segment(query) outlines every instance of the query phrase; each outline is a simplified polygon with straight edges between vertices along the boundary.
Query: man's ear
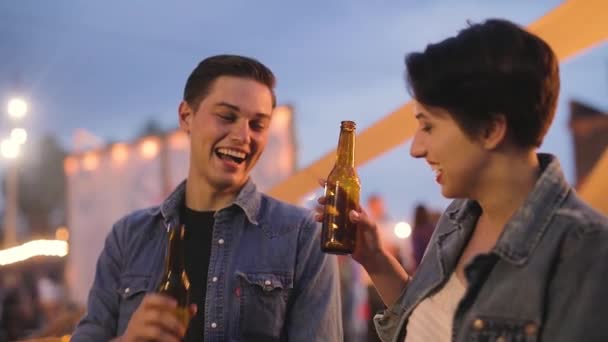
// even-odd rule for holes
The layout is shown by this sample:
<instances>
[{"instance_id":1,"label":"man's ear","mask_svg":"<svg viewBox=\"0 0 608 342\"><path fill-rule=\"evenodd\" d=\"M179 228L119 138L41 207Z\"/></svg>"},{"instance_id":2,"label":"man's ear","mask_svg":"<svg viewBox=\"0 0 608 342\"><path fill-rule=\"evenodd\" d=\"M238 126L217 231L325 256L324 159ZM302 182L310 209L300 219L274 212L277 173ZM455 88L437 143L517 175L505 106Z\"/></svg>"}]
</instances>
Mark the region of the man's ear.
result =
<instances>
[{"instance_id":1,"label":"man's ear","mask_svg":"<svg viewBox=\"0 0 608 342\"><path fill-rule=\"evenodd\" d=\"M178 109L178 115L179 125L180 127L185 133L190 134L190 130L192 118L194 114L192 109L189 104L185 101L182 101L179 106Z\"/></svg>"},{"instance_id":2,"label":"man's ear","mask_svg":"<svg viewBox=\"0 0 608 342\"><path fill-rule=\"evenodd\" d=\"M500 113L493 115L492 119L485 129L483 130L482 139L485 148L490 149L495 149L500 145L506 140L508 127L505 115Z\"/></svg>"}]
</instances>

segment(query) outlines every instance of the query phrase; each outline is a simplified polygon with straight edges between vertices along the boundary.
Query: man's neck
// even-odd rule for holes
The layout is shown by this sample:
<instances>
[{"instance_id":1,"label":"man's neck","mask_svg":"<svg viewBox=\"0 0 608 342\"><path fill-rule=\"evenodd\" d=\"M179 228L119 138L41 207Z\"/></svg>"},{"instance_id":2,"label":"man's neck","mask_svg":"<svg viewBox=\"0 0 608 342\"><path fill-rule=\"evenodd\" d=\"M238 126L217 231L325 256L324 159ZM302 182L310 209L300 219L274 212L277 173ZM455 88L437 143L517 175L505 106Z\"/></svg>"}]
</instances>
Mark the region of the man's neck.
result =
<instances>
[{"instance_id":1,"label":"man's neck","mask_svg":"<svg viewBox=\"0 0 608 342\"><path fill-rule=\"evenodd\" d=\"M233 203L238 195L240 188L232 188L223 190L219 190L213 187L207 182L196 177L188 177L186 184L186 188L185 203L188 208L198 211L217 211L226 207Z\"/></svg>"}]
</instances>

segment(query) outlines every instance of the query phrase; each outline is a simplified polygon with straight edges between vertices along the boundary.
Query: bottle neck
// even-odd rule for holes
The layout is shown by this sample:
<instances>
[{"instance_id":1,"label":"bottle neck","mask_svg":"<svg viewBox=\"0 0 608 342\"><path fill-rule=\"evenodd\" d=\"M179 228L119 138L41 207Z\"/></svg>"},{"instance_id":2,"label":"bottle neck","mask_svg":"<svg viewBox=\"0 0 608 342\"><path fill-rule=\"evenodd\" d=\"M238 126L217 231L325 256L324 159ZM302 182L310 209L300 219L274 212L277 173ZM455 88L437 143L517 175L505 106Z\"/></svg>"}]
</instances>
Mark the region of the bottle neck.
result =
<instances>
[{"instance_id":1,"label":"bottle neck","mask_svg":"<svg viewBox=\"0 0 608 342\"><path fill-rule=\"evenodd\" d=\"M180 271L185 268L184 261L184 241L183 239L184 235L183 226L172 229L169 233L169 247L167 257L167 269L175 271Z\"/></svg>"},{"instance_id":2,"label":"bottle neck","mask_svg":"<svg viewBox=\"0 0 608 342\"><path fill-rule=\"evenodd\" d=\"M355 154L355 133L354 129L346 128L341 128L338 145L337 149L336 164L345 167L354 167Z\"/></svg>"}]
</instances>

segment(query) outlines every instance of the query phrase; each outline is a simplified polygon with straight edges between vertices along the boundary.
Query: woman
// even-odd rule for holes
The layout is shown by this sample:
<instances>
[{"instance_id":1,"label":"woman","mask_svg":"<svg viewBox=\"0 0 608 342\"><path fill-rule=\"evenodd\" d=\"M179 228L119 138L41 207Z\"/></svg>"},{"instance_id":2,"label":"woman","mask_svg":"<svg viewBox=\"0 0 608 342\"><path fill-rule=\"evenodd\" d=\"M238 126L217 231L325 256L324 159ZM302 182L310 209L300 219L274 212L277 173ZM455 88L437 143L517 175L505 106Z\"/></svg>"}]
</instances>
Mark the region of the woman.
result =
<instances>
[{"instance_id":1,"label":"woman","mask_svg":"<svg viewBox=\"0 0 608 342\"><path fill-rule=\"evenodd\" d=\"M608 341L608 293L605 289L608 282L608 219L594 211L581 201L565 180L556 156L536 153L554 116L559 90L558 60L552 50L543 40L512 23L502 20L489 20L481 24L470 25L456 36L428 46L423 52L410 54L406 59L406 74L410 90L415 100L415 115L419 124L410 150L412 157L425 159L435 174L443 195L454 199L440 219L415 276L411 278L382 246L376 226L363 211L352 211L349 216L358 228L357 246L352 256L367 270L388 309L374 319L382 341ZM320 198L316 218L321 221L324 198Z\"/></svg>"}]
</instances>

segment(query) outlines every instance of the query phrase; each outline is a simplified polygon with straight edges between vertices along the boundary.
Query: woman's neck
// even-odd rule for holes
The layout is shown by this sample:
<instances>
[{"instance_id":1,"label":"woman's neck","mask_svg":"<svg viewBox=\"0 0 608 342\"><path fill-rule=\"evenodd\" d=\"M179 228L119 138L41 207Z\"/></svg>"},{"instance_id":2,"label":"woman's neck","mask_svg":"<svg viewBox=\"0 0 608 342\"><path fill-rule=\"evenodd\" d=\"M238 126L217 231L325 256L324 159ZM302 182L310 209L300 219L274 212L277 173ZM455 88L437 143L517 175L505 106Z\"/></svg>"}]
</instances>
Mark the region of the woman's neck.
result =
<instances>
[{"instance_id":1,"label":"woman's neck","mask_svg":"<svg viewBox=\"0 0 608 342\"><path fill-rule=\"evenodd\" d=\"M482 209L482 218L485 226L501 230L516 212L523 204L534 187L538 178L540 171L540 166L534 150L519 153L505 154L498 155L493 161L492 165L484 179L485 183L475 197Z\"/></svg>"}]
</instances>

